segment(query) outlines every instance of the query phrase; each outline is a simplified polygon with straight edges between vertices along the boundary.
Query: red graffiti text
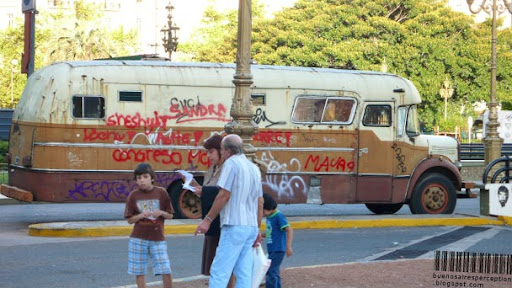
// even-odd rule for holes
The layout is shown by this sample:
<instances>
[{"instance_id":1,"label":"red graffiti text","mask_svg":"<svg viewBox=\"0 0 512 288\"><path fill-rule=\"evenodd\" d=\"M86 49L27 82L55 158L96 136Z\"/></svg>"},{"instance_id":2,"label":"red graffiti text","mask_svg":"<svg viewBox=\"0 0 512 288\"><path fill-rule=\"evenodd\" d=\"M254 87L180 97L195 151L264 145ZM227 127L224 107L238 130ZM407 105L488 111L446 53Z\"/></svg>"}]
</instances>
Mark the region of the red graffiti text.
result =
<instances>
[{"instance_id":1,"label":"red graffiti text","mask_svg":"<svg viewBox=\"0 0 512 288\"><path fill-rule=\"evenodd\" d=\"M207 156L207 152L203 150L195 150L197 151L190 150L188 154L188 163L192 164L190 165L197 164L201 164L207 166L209 166L210 165L209 160Z\"/></svg>"},{"instance_id":2,"label":"red graffiti text","mask_svg":"<svg viewBox=\"0 0 512 288\"><path fill-rule=\"evenodd\" d=\"M200 104L193 105L187 102L178 101L175 97L171 101L171 105L169 109L171 113L171 118L176 119L176 123L180 123L203 120L215 120L227 122L231 120L226 118L227 110L222 103L216 104L209 104L208 106ZM187 103L187 105L183 104Z\"/></svg>"},{"instance_id":3,"label":"red graffiti text","mask_svg":"<svg viewBox=\"0 0 512 288\"><path fill-rule=\"evenodd\" d=\"M264 132L260 132L254 135L253 137L253 141L258 142L262 142L266 144L286 144L286 148L290 146L290 141L292 134L292 132L282 132L266 131Z\"/></svg>"},{"instance_id":4,"label":"red graffiti text","mask_svg":"<svg viewBox=\"0 0 512 288\"><path fill-rule=\"evenodd\" d=\"M94 142L98 140L107 141L115 141L122 142L125 140L131 140L137 132L133 131L127 131L124 133L120 133L116 131L106 131L98 130L95 128L86 128L82 131L84 131L83 138L84 142Z\"/></svg>"},{"instance_id":5,"label":"red graffiti text","mask_svg":"<svg viewBox=\"0 0 512 288\"><path fill-rule=\"evenodd\" d=\"M313 168L315 172L328 172L331 168L337 171L352 171L355 165L353 161L346 161L343 157L331 158L326 156L321 159L319 155L313 156L314 155L309 155L304 168L307 169L310 164L314 166Z\"/></svg>"},{"instance_id":6,"label":"red graffiti text","mask_svg":"<svg viewBox=\"0 0 512 288\"><path fill-rule=\"evenodd\" d=\"M112 157L115 161L120 162L125 162L131 160L137 162L154 162L158 163L167 164L180 165L182 162L182 157L181 153L167 150L163 149L118 149L113 152Z\"/></svg>"},{"instance_id":7,"label":"red graffiti text","mask_svg":"<svg viewBox=\"0 0 512 288\"><path fill-rule=\"evenodd\" d=\"M153 112L154 116L152 117L144 117L138 112L133 115L124 115L116 113L107 117L106 126L120 126L131 129L141 128L148 129L165 128L167 125L167 121L171 119L177 118L172 116L166 115L161 115L156 111Z\"/></svg>"}]
</instances>

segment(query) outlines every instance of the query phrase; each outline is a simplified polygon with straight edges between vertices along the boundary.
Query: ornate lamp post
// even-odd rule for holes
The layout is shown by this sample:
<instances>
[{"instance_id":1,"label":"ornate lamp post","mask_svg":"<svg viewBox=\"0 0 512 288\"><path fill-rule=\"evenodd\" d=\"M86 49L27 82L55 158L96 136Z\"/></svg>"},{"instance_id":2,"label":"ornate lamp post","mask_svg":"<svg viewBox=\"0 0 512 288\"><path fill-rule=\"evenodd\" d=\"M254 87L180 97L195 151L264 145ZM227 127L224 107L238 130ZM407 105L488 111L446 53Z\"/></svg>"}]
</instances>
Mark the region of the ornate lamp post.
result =
<instances>
[{"instance_id":1,"label":"ornate lamp post","mask_svg":"<svg viewBox=\"0 0 512 288\"><path fill-rule=\"evenodd\" d=\"M238 23L237 49L236 62L236 70L233 81L235 85L235 93L230 112L233 120L225 125L225 131L229 134L237 134L243 139L244 145L244 153L255 162L255 155L256 149L251 145L252 137L257 131L257 127L252 120L253 113L251 100L250 87L253 82L250 66L251 62L251 29L252 25L251 12L251 0L239 0Z\"/></svg>"},{"instance_id":2,"label":"ornate lamp post","mask_svg":"<svg viewBox=\"0 0 512 288\"><path fill-rule=\"evenodd\" d=\"M16 59L12 59L11 62L11 105L13 109L14 107L14 73L17 72L16 66L18 65L18 60Z\"/></svg>"},{"instance_id":3,"label":"ornate lamp post","mask_svg":"<svg viewBox=\"0 0 512 288\"><path fill-rule=\"evenodd\" d=\"M450 81L447 78L443 83L443 85L439 92L441 96L444 100L445 104L444 113L444 119L448 118L447 117L447 99L452 97L454 90L451 85Z\"/></svg>"},{"instance_id":4,"label":"ornate lamp post","mask_svg":"<svg viewBox=\"0 0 512 288\"><path fill-rule=\"evenodd\" d=\"M172 53L176 51L178 45L178 41L177 32L180 28L174 24L172 18L172 13L174 6L169 2L166 8L168 12L168 17L167 15L168 20L167 24L160 30L162 37L163 46L166 52L168 52L169 57L167 58L171 59Z\"/></svg>"},{"instance_id":5,"label":"ornate lamp post","mask_svg":"<svg viewBox=\"0 0 512 288\"><path fill-rule=\"evenodd\" d=\"M497 111L496 85L497 55L497 33L496 20L497 16L508 10L512 14L512 1L508 0L478 0L479 4L474 6L474 0L466 0L472 14L477 14L483 11L492 17L491 55L491 61L490 65L491 71L491 86L489 122L487 123L486 135L484 139L485 153L485 164L487 165L495 159L501 157L501 146L504 140L499 137L497 130L499 125Z\"/></svg>"}]
</instances>

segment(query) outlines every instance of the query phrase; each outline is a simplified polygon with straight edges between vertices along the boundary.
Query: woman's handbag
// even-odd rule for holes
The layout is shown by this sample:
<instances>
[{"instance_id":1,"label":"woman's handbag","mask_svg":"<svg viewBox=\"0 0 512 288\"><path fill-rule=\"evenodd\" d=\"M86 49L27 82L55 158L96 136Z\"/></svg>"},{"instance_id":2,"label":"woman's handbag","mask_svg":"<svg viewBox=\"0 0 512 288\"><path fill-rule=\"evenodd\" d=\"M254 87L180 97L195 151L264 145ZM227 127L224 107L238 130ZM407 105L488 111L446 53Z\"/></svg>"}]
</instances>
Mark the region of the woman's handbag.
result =
<instances>
[{"instance_id":1,"label":"woman's handbag","mask_svg":"<svg viewBox=\"0 0 512 288\"><path fill-rule=\"evenodd\" d=\"M252 284L251 288L256 288L260 286L260 284L264 278L270 266L271 262L271 260L267 258L261 246L262 245L257 245L257 246L253 248L253 261Z\"/></svg>"}]
</instances>

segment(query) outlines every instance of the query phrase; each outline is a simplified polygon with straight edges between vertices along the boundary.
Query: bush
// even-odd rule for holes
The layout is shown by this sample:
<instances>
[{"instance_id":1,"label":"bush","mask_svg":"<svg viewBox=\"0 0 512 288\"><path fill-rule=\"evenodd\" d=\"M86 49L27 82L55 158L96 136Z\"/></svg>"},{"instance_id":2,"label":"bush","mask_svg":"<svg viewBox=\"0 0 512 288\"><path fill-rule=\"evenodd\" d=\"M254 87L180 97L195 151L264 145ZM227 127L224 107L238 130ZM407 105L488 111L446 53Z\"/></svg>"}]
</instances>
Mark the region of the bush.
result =
<instances>
[{"instance_id":1,"label":"bush","mask_svg":"<svg viewBox=\"0 0 512 288\"><path fill-rule=\"evenodd\" d=\"M5 156L8 151L8 141L0 141L0 163L5 163Z\"/></svg>"}]
</instances>

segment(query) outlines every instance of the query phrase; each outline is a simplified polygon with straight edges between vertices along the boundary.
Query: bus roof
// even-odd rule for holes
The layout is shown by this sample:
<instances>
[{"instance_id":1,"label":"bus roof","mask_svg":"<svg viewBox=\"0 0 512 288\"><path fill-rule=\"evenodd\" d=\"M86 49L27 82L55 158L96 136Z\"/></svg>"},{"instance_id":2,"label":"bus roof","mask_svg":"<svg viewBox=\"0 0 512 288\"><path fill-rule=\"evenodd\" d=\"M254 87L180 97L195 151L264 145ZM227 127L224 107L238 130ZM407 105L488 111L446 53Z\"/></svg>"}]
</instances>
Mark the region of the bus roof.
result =
<instances>
[{"instance_id":1,"label":"bus roof","mask_svg":"<svg viewBox=\"0 0 512 288\"><path fill-rule=\"evenodd\" d=\"M64 109L56 106L57 102L69 103L71 96L93 94L102 95L104 85L134 87L164 86L166 87L175 86L205 88L234 88L233 76L236 72L236 64L210 63L185 63L165 61L96 60L94 61L74 61L58 62L36 71L29 79L14 115L14 119L28 118L32 120L43 122L53 122L47 118L49 113ZM253 76L251 89L268 89L299 90L306 94L316 91L348 91L356 93L365 101L388 101L399 98L404 105L417 104L421 102L418 91L410 81L394 74L366 71L308 67L270 66L266 65L251 65L251 72Z\"/></svg>"}]
</instances>

